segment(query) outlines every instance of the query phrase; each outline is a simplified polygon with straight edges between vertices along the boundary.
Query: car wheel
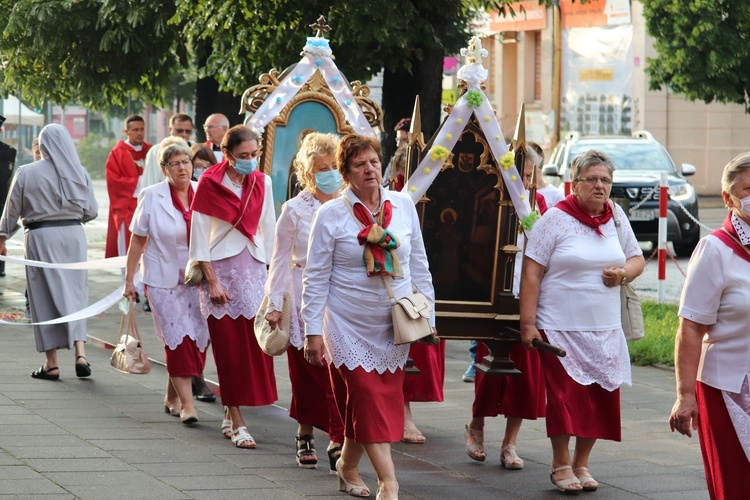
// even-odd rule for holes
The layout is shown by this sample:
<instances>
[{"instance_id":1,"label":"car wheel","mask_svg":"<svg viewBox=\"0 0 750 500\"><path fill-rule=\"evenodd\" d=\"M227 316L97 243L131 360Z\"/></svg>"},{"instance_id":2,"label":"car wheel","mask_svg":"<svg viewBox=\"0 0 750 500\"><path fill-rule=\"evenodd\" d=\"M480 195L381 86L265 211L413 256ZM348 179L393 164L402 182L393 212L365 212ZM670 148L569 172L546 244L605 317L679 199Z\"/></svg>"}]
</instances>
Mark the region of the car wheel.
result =
<instances>
[{"instance_id":1,"label":"car wheel","mask_svg":"<svg viewBox=\"0 0 750 500\"><path fill-rule=\"evenodd\" d=\"M696 231L694 235L686 239L681 242L673 242L675 252L678 257L690 257L695 249L700 239L700 232Z\"/></svg>"}]
</instances>

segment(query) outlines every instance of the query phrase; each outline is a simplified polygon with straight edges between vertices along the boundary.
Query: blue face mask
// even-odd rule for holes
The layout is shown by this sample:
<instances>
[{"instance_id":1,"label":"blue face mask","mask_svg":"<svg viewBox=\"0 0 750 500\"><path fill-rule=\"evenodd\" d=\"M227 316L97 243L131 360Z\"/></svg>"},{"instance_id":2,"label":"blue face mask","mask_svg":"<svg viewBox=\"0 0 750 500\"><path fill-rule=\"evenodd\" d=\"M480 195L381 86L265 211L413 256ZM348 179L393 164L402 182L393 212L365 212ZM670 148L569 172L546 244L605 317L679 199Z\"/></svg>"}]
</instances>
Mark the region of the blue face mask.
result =
<instances>
[{"instance_id":1,"label":"blue face mask","mask_svg":"<svg viewBox=\"0 0 750 500\"><path fill-rule=\"evenodd\" d=\"M324 194L332 194L342 186L342 178L338 170L330 170L321 172L315 173L315 178L316 188Z\"/></svg>"},{"instance_id":2,"label":"blue face mask","mask_svg":"<svg viewBox=\"0 0 750 500\"><path fill-rule=\"evenodd\" d=\"M237 172L241 175L247 175L251 173L256 170L257 166L257 158L253 158L248 160L235 158L235 163L234 167Z\"/></svg>"}]
</instances>

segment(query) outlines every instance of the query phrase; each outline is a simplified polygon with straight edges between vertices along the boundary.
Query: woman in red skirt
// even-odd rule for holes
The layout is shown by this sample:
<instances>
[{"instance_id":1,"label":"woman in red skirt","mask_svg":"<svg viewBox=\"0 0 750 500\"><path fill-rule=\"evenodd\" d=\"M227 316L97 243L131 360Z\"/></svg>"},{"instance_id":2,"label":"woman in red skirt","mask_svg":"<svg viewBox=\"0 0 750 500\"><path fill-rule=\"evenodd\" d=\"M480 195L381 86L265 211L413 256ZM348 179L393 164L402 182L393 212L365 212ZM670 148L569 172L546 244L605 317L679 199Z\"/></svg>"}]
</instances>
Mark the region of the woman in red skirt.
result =
<instances>
[{"instance_id":1,"label":"woman in red skirt","mask_svg":"<svg viewBox=\"0 0 750 500\"><path fill-rule=\"evenodd\" d=\"M268 311L265 318L274 329L281 320L285 300L289 301L290 321L289 329L290 343L287 353L292 393L290 416L298 422L296 462L300 468L317 468L318 459L314 445L314 426L330 434L330 442L327 451L331 471L335 474L335 464L341 452L343 441L343 423L336 407L327 366L315 366L306 361L303 354L304 336L304 326L300 314L302 298L302 274L306 264L308 240L313 217L322 204L339 196L342 180L335 164L335 155L339 137L332 134L309 133L303 140L295 158L296 177L303 190L283 205L277 224L274 251L265 288L269 301Z\"/></svg>"},{"instance_id":2,"label":"woman in red skirt","mask_svg":"<svg viewBox=\"0 0 750 500\"><path fill-rule=\"evenodd\" d=\"M675 341L675 366L677 397L669 421L672 430L691 437L691 428L698 431L709 495L713 499L733 499L746 497L750 467L750 391L748 381L750 374L750 317L747 309L750 285L750 153L744 153L727 164L722 175L722 197L729 211L722 227L700 241L690 260L679 311L680 324Z\"/></svg>"},{"instance_id":3,"label":"woman in red skirt","mask_svg":"<svg viewBox=\"0 0 750 500\"><path fill-rule=\"evenodd\" d=\"M193 404L191 381L193 376L201 375L205 364L205 353L209 336L206 321L200 312L198 290L184 285L184 271L188 258L188 246L192 213L190 206L197 184L191 181L192 171L191 150L182 138L169 138L162 143L156 156L166 180L145 189L140 193L136 210L130 228L132 234L127 256L127 263L123 295L134 300L136 293L133 279L140 259L142 281L146 286L157 336L164 342L167 368L169 376L165 398L165 411L180 418L184 424L191 424L199 420Z\"/></svg>"},{"instance_id":4,"label":"woman in red skirt","mask_svg":"<svg viewBox=\"0 0 750 500\"><path fill-rule=\"evenodd\" d=\"M608 203L614 168L611 159L598 151L587 151L573 162L573 193L550 209L535 223L526 248L520 295L520 321L523 345L532 350L534 339L541 339L564 349L568 354L563 359L540 351L547 391L546 421L553 452L550 479L557 489L567 493L597 490L598 484L589 471L589 457L597 439L621 440L619 388L622 383L631 383L629 354L621 323L620 285L639 276L645 267L644 259L624 211L616 204ZM574 455L570 457L569 444L571 435L576 437ZM623 242L619 238L615 221L619 221Z\"/></svg>"},{"instance_id":5,"label":"woman in red skirt","mask_svg":"<svg viewBox=\"0 0 750 500\"><path fill-rule=\"evenodd\" d=\"M368 455L378 478L378 498L384 500L398 498L398 485L391 453L391 442L402 440L404 427L403 399L404 367L409 349L409 345L395 345L390 301L384 280L389 280L395 298L411 294L413 284L434 303L434 293L417 213L410 196L382 188L380 143L373 137L350 134L341 139L337 153L337 167L349 186L340 197L325 204L318 211L312 225L304 274L302 315L305 322L305 356L312 364L321 365L324 359L328 362L337 405L345 425L343 449L337 465L339 489L355 496L370 496L370 491L359 474L358 466L364 452Z\"/></svg>"},{"instance_id":6,"label":"woman in red skirt","mask_svg":"<svg viewBox=\"0 0 750 500\"><path fill-rule=\"evenodd\" d=\"M221 145L224 160L205 171L201 176L192 206L193 214L190 247L190 259L199 263L205 280L200 287L200 308L208 323L212 348L219 378L221 399L227 410L221 431L239 448L255 448L255 441L248 431L240 411L240 406L258 406L272 404L277 398L272 358L260 349L253 331L254 317L264 296L263 287L267 276L266 267L272 255L275 215L270 177L257 170L258 143L256 134L245 126L234 126L226 133Z\"/></svg>"}]
</instances>

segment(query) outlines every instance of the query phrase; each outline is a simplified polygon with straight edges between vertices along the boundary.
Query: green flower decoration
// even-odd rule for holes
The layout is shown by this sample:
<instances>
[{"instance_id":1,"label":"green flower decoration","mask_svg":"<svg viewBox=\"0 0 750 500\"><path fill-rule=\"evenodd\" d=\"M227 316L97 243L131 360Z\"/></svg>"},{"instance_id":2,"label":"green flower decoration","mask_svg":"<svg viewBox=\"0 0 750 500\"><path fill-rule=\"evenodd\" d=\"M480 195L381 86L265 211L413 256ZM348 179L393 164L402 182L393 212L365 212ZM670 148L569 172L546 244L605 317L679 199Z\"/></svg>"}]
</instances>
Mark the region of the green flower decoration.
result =
<instances>
[{"instance_id":1,"label":"green flower decoration","mask_svg":"<svg viewBox=\"0 0 750 500\"><path fill-rule=\"evenodd\" d=\"M439 145L437 145L430 149L430 153L432 161L443 161L447 158L450 153L449 149Z\"/></svg>"},{"instance_id":2,"label":"green flower decoration","mask_svg":"<svg viewBox=\"0 0 750 500\"><path fill-rule=\"evenodd\" d=\"M503 170L508 170L514 166L515 160L515 156L513 151L509 151L500 158L500 163Z\"/></svg>"},{"instance_id":3,"label":"green flower decoration","mask_svg":"<svg viewBox=\"0 0 750 500\"><path fill-rule=\"evenodd\" d=\"M467 101L471 107L477 107L481 105L483 101L483 97L480 91L472 90L467 93Z\"/></svg>"},{"instance_id":4,"label":"green flower decoration","mask_svg":"<svg viewBox=\"0 0 750 500\"><path fill-rule=\"evenodd\" d=\"M520 225L524 231L530 231L534 224L540 217L539 213L533 210L529 215L520 220Z\"/></svg>"}]
</instances>

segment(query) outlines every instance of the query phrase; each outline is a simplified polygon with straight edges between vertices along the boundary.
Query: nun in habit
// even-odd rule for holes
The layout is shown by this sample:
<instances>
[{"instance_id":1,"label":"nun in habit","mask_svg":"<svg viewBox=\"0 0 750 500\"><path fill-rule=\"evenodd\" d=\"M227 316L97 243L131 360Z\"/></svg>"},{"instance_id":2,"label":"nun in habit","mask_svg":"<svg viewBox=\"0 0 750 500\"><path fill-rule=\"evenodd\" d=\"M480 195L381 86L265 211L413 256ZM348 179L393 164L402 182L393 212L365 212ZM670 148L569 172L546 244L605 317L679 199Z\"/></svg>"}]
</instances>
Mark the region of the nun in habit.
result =
<instances>
[{"instance_id":1,"label":"nun in habit","mask_svg":"<svg viewBox=\"0 0 750 500\"><path fill-rule=\"evenodd\" d=\"M0 254L6 255L5 243L19 228L19 218L24 225L24 255L26 259L54 263L82 262L87 260L87 244L82 224L96 218L98 209L89 175L81 164L70 135L62 125L50 124L43 128L40 135L41 160L21 167L12 183L0 223ZM65 316L83 309L88 306L88 278L86 270L64 270L26 266L26 275L32 321L36 323ZM86 319L68 323L33 327L37 351L46 353L46 360L42 367L31 374L34 379L57 380L60 376L57 360L57 348L75 348L75 369L77 377L88 377L92 372L85 357Z\"/></svg>"}]
</instances>

